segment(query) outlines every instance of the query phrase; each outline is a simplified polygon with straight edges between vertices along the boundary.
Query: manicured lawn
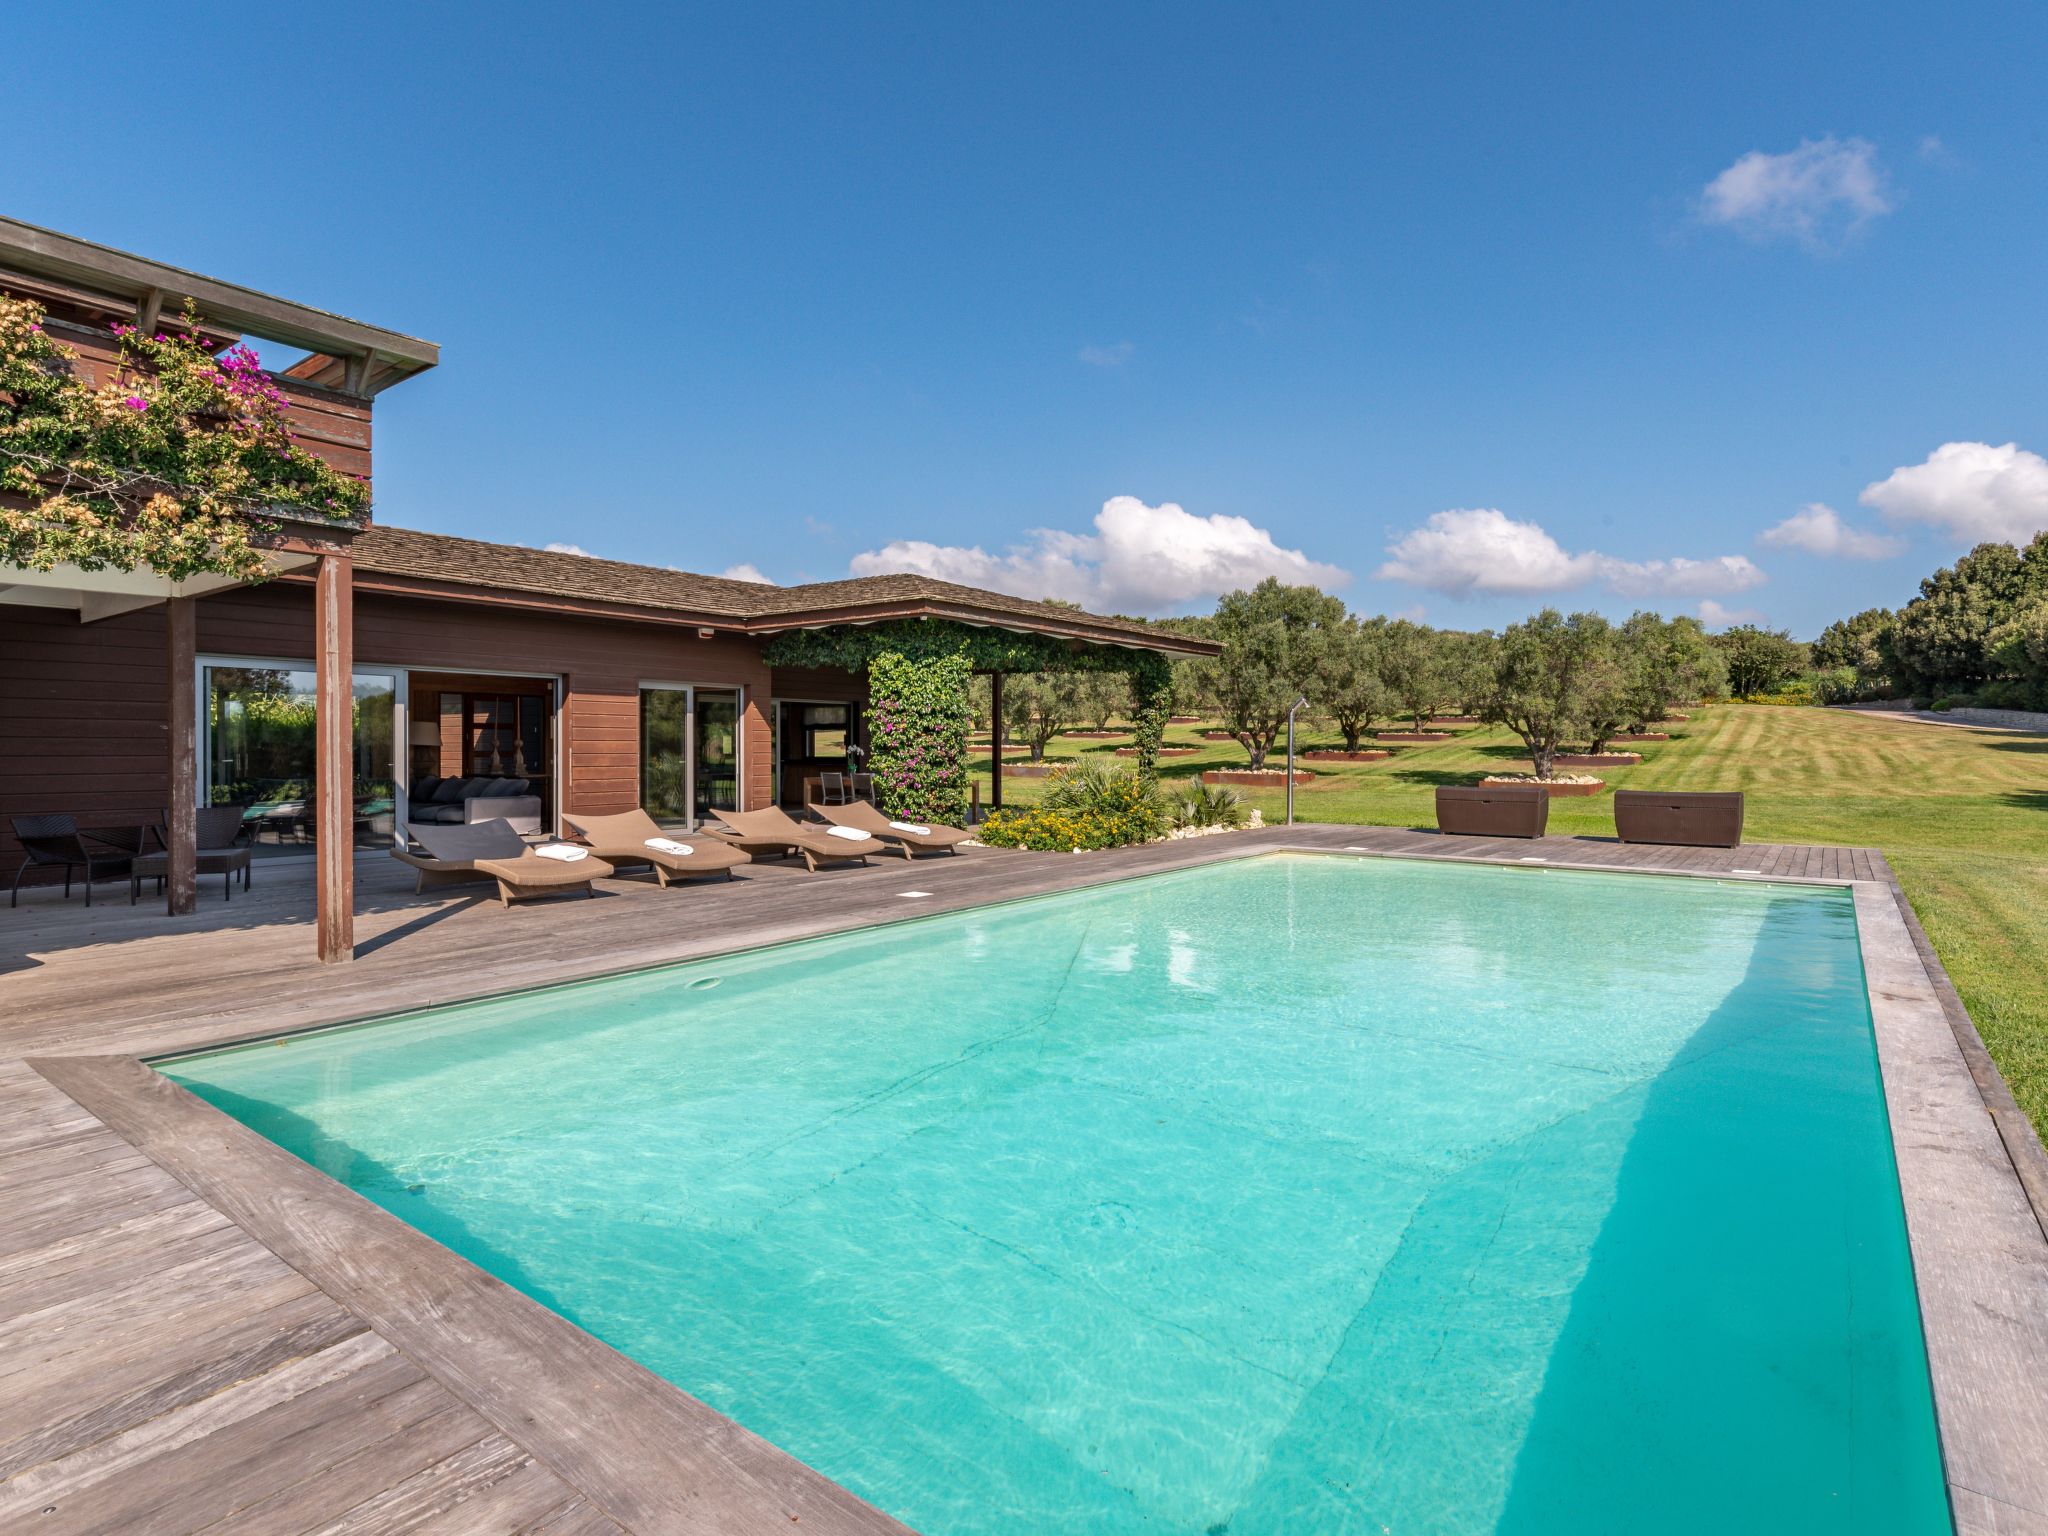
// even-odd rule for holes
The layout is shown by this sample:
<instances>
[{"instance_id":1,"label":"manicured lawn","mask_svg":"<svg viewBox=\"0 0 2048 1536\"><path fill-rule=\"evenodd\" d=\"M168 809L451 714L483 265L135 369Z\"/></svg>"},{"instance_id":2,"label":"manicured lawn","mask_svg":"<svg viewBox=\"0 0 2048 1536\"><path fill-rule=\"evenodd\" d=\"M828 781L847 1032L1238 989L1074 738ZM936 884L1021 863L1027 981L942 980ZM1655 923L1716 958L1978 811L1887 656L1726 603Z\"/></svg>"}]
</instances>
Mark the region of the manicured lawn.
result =
<instances>
[{"instance_id":1,"label":"manicured lawn","mask_svg":"<svg viewBox=\"0 0 2048 1536\"><path fill-rule=\"evenodd\" d=\"M2016 1097L2038 1127L2048 1126L2048 738L1877 719L1847 711L1729 705L1710 707L1671 727L1671 742L1643 744L1640 766L1598 770L1610 785L1747 792L1746 837L1756 841L1874 845L1886 853ZM1297 788L1297 818L1310 821L1432 827L1434 786L1472 781L1487 771L1527 771L1519 746L1505 730L1464 727L1451 743L1400 748L1389 761L1358 765L1318 764L1315 783ZM1217 766L1242 766L1245 754L1232 744L1199 742L1198 727L1173 727L1168 744L1203 746L1201 756L1164 759L1161 772L1169 779ZM1549 827L1556 833L1612 834L1611 805L1604 797L1553 802ZM1012 778L1004 788L1012 804L1035 800L1043 783ZM1279 791L1247 794L1271 821L1283 814ZM1054 756L1115 748L1119 742L1056 742ZM1305 736L1303 746L1338 746L1325 732Z\"/></svg>"}]
</instances>

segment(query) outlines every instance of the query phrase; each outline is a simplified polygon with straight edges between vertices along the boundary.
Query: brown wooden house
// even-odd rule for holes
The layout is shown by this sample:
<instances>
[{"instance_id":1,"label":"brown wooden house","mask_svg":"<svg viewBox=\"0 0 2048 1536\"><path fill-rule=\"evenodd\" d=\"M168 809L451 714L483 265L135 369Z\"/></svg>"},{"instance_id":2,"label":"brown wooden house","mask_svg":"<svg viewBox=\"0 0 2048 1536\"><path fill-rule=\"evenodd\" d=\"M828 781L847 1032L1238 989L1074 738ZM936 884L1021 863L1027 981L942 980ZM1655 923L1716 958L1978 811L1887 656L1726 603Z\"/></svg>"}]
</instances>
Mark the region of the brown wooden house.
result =
<instances>
[{"instance_id":1,"label":"brown wooden house","mask_svg":"<svg viewBox=\"0 0 2048 1536\"><path fill-rule=\"evenodd\" d=\"M415 811L413 789L432 780L515 785L538 801L538 824L557 831L563 811L612 812L643 805L666 822L687 827L721 809L800 801L805 776L844 766L859 737L866 681L848 672L768 666L764 644L788 630L928 617L1062 638L1075 645L1207 653L1206 644L1131 623L914 576L879 576L785 588L388 527L370 526L282 540L273 579L252 587L212 578L171 586L155 576L0 571L0 871L18 862L4 817L67 810L87 827L151 820L199 802L250 804L252 832L265 852L303 851L319 859L322 958L349 953L352 853L388 847ZM304 349L308 356L278 374L301 440L340 469L369 477L374 397L439 360L435 345L26 225L0 220L0 289L36 298L50 313L49 329L92 369L113 359L112 323L150 324L192 302L209 332L223 339L251 334ZM190 874L172 881L172 910L191 904Z\"/></svg>"}]
</instances>

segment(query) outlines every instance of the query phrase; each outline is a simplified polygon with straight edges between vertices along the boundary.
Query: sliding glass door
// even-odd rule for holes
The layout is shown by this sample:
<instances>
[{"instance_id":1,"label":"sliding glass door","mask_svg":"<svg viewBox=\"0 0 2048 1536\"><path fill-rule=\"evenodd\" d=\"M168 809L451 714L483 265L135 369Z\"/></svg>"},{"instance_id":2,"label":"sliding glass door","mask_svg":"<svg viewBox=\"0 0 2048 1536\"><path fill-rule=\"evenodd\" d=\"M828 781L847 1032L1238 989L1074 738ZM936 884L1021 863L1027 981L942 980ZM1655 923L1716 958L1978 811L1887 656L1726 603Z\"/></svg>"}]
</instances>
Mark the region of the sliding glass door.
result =
<instances>
[{"instance_id":1,"label":"sliding glass door","mask_svg":"<svg viewBox=\"0 0 2048 1536\"><path fill-rule=\"evenodd\" d=\"M688 689L650 687L641 689L641 732L640 761L641 805L653 819L667 826L684 827L690 826L689 759L690 710Z\"/></svg>"},{"instance_id":2,"label":"sliding glass door","mask_svg":"<svg viewBox=\"0 0 2048 1536\"><path fill-rule=\"evenodd\" d=\"M641 805L654 819L667 825L690 827L722 810L739 809L741 695L737 689L647 683L641 687L640 750Z\"/></svg>"},{"instance_id":3,"label":"sliding glass door","mask_svg":"<svg viewBox=\"0 0 2048 1536\"><path fill-rule=\"evenodd\" d=\"M260 851L310 851L315 839L315 674L311 668L282 664L206 664L201 678L204 718L204 796L211 805L240 805L253 845ZM396 806L395 737L398 677L392 672L358 671L352 676L353 806L354 842L361 847L388 846L394 830Z\"/></svg>"}]
</instances>

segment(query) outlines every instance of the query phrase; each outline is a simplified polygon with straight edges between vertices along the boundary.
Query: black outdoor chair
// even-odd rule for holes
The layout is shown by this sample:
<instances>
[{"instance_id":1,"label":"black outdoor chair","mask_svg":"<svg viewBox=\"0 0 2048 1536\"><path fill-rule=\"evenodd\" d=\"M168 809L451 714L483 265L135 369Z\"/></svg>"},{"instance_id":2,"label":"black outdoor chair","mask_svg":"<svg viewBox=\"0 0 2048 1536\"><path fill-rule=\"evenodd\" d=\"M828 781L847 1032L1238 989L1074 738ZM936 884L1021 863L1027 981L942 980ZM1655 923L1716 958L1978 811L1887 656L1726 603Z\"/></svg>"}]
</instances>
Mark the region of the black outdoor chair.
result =
<instances>
[{"instance_id":1,"label":"black outdoor chair","mask_svg":"<svg viewBox=\"0 0 2048 1536\"><path fill-rule=\"evenodd\" d=\"M10 894L10 907L17 906L19 886L30 867L63 867L65 896L68 900L74 868L84 868L86 905L91 906L93 881L130 876L135 858L134 851L109 844L107 837L81 833L73 816L61 813L10 818L10 825L25 854L17 871ZM87 845L87 836L108 846L99 851Z\"/></svg>"},{"instance_id":2,"label":"black outdoor chair","mask_svg":"<svg viewBox=\"0 0 2048 1536\"><path fill-rule=\"evenodd\" d=\"M244 891L250 888L253 860L251 847L241 840L244 827L244 807L231 805L197 808L195 874L223 874L224 900L231 900L234 874L240 872ZM131 866L131 906L139 898L142 880L154 877L160 892L168 871L168 851L136 857Z\"/></svg>"}]
</instances>

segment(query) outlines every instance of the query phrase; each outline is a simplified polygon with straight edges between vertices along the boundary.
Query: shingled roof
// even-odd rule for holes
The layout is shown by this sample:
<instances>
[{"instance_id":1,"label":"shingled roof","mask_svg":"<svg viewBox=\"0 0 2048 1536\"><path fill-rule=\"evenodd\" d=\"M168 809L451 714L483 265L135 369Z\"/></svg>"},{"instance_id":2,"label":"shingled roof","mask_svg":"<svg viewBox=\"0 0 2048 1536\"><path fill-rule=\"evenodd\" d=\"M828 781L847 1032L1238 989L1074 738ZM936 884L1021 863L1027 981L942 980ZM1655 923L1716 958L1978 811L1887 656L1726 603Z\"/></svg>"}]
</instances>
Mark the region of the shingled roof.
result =
<instances>
[{"instance_id":1,"label":"shingled roof","mask_svg":"<svg viewBox=\"0 0 2048 1536\"><path fill-rule=\"evenodd\" d=\"M1094 643L1196 654L1214 653L1210 643L1127 619L1102 616L912 574L880 575L785 587L386 526L372 526L353 540L354 565L359 573L427 584L650 610L650 614L754 633L931 616Z\"/></svg>"}]
</instances>

